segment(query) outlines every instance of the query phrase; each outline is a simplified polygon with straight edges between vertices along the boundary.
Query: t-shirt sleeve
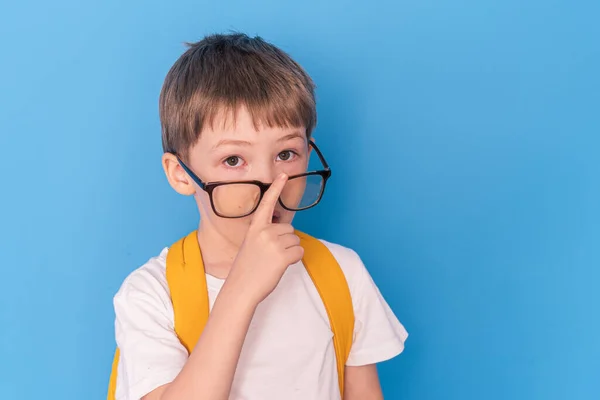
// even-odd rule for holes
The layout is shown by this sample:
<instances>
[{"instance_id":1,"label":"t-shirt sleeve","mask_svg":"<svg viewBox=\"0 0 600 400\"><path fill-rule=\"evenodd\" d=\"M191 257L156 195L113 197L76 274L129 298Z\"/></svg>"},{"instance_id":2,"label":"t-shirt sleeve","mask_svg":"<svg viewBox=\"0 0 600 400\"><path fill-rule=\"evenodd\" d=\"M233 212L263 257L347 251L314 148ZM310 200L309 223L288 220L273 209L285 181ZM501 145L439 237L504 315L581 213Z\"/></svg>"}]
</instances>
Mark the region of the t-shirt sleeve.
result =
<instances>
[{"instance_id":1,"label":"t-shirt sleeve","mask_svg":"<svg viewBox=\"0 0 600 400\"><path fill-rule=\"evenodd\" d=\"M358 255L352 251L352 262L355 265L351 268L354 275L351 283L351 288L355 313L354 341L346 365L351 366L358 366L376 363L388 360L400 354L404 349L404 343L409 335L384 298Z\"/></svg>"},{"instance_id":2,"label":"t-shirt sleeve","mask_svg":"<svg viewBox=\"0 0 600 400\"><path fill-rule=\"evenodd\" d=\"M128 277L114 298L115 319L115 333L117 345L120 351L120 356L117 374L116 400L138 400L158 387L173 381L183 367L188 357L188 353L178 339L174 330L173 312L165 276L163 271L150 265L146 265L133 273Z\"/></svg>"}]
</instances>

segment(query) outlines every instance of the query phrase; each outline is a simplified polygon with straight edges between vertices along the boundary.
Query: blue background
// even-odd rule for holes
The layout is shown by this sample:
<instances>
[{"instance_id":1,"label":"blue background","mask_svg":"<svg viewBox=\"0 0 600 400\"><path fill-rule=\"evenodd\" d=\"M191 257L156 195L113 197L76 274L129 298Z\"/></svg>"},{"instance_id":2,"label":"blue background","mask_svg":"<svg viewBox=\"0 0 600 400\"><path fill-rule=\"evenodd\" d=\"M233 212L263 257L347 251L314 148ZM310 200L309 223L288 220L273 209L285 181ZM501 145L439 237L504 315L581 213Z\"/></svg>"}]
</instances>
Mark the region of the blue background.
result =
<instances>
[{"instance_id":1,"label":"blue background","mask_svg":"<svg viewBox=\"0 0 600 400\"><path fill-rule=\"evenodd\" d=\"M184 50L183 42L199 40L204 34L234 30L260 35L291 53L318 83L318 141L335 172L322 205L298 217L298 228L357 249L391 305L411 334L403 355L379 367L386 399L515 399L600 399L600 38L600 3L589 1L443 1L359 2L327 1L281 2L117 1L89 2L57 0L2 3L0 14L0 139L1 159L0 234L2 281L0 325L0 391L2 399L104 399L114 346L112 298L125 276L162 248L195 227L197 216L192 201L171 191L162 172L157 97L167 69Z\"/></svg>"}]
</instances>

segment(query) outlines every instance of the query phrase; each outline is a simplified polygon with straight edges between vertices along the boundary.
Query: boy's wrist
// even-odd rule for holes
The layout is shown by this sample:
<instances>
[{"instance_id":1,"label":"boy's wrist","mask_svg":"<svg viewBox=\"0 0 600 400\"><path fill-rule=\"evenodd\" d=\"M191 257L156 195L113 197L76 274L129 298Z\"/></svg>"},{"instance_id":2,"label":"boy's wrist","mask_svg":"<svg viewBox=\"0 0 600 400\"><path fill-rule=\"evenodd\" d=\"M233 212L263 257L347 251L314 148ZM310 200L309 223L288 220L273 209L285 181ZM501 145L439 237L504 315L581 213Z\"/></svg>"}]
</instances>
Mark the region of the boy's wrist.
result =
<instances>
[{"instance_id":1,"label":"boy's wrist","mask_svg":"<svg viewBox=\"0 0 600 400\"><path fill-rule=\"evenodd\" d=\"M250 285L244 280L239 278L234 274L230 274L230 276L226 279L220 292L219 297L223 296L227 298L227 302L233 306L253 312L260 302L260 296L252 291Z\"/></svg>"}]
</instances>

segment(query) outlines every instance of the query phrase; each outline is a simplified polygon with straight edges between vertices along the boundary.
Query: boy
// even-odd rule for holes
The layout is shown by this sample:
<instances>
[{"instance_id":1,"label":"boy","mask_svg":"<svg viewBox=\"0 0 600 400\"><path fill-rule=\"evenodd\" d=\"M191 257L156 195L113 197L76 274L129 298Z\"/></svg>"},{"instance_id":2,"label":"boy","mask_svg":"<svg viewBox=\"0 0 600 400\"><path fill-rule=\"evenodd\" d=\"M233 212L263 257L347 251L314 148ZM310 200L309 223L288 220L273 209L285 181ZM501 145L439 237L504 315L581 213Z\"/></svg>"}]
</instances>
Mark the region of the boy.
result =
<instances>
[{"instance_id":1,"label":"boy","mask_svg":"<svg viewBox=\"0 0 600 400\"><path fill-rule=\"evenodd\" d=\"M129 275L114 298L116 339L120 352L115 396L117 400L225 399L244 400L329 400L341 398L328 313L303 265L304 250L291 223L295 212L316 205L322 197L329 170L311 135L316 123L314 84L304 70L284 52L259 38L234 34L209 36L189 47L168 72L160 97L160 112L164 153L162 162L169 184L180 194L194 196L201 216L196 236L206 274L210 314L199 339L189 353L175 331L174 310L165 270L168 248ZM376 364L401 353L407 334L386 303L354 250L321 240L336 259L348 284L354 316L351 348L345 364L344 400L382 399ZM318 173L306 175L309 157L319 156L324 166Z\"/></svg>"}]
</instances>

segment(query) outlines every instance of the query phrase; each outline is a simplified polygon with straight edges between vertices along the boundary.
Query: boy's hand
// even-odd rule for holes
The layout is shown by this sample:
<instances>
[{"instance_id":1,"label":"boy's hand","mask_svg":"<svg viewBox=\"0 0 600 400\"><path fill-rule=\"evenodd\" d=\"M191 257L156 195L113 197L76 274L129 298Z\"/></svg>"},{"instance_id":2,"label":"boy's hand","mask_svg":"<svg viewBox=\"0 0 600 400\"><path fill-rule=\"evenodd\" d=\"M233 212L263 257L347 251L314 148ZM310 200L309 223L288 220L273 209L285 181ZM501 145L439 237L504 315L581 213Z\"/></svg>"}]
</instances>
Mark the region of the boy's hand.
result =
<instances>
[{"instance_id":1,"label":"boy's hand","mask_svg":"<svg viewBox=\"0 0 600 400\"><path fill-rule=\"evenodd\" d=\"M294 229L291 224L272 223L273 213L281 192L287 181L287 176L282 173L273 183L264 196L256 211L243 243L234 262L232 269L227 280L239 283L238 287L243 288L243 292L250 296L250 300L258 304L274 290L288 266L297 262L303 258L304 250L300 245L300 238L294 233Z\"/></svg>"}]
</instances>

